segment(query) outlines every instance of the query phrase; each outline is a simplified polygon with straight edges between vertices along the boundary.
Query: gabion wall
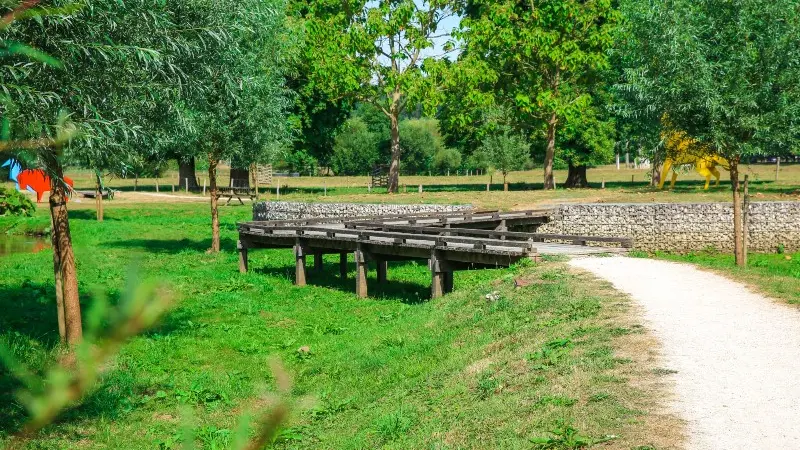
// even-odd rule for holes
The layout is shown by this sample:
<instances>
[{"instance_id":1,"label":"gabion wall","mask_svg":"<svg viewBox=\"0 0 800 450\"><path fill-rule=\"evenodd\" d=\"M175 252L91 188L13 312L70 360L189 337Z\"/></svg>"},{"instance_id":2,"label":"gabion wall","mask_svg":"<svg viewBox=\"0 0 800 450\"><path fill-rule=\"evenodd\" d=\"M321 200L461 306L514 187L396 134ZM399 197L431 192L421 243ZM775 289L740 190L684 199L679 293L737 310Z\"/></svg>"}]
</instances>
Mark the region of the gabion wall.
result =
<instances>
[{"instance_id":1,"label":"gabion wall","mask_svg":"<svg viewBox=\"0 0 800 450\"><path fill-rule=\"evenodd\" d=\"M649 251L659 250L668 251L698 251L712 248L721 251L733 251L733 206L727 203L680 204L666 203L651 204L587 204L561 205L552 222L541 227L539 231L543 233L573 234L595 236L625 236L634 238L635 249ZM773 252L783 245L787 251L800 251L800 202L759 202L750 204L750 218L749 249L758 252Z\"/></svg>"},{"instance_id":2,"label":"gabion wall","mask_svg":"<svg viewBox=\"0 0 800 450\"><path fill-rule=\"evenodd\" d=\"M396 215L435 212L454 212L472 209L471 205L395 204L368 204L346 203L323 203L283 202L267 202L255 203L253 207L253 216L255 221L306 219L336 217L352 217L386 215Z\"/></svg>"}]
</instances>

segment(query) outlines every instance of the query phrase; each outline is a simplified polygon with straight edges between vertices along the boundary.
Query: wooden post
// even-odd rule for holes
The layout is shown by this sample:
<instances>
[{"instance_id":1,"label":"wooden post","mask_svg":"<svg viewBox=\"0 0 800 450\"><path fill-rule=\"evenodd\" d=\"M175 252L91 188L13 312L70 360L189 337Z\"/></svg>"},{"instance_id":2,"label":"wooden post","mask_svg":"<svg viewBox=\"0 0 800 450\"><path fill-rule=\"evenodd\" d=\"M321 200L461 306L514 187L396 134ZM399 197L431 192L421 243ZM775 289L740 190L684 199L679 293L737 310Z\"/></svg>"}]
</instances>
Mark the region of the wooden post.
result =
<instances>
[{"instance_id":1,"label":"wooden post","mask_svg":"<svg viewBox=\"0 0 800 450\"><path fill-rule=\"evenodd\" d=\"M370 182L367 187L368 187L368 193L371 193L372 186Z\"/></svg>"},{"instance_id":2,"label":"wooden post","mask_svg":"<svg viewBox=\"0 0 800 450\"><path fill-rule=\"evenodd\" d=\"M743 257L744 265L747 266L748 254L749 228L749 207L750 203L749 188L749 175L745 175L744 180L743 219L742 241L743 245Z\"/></svg>"},{"instance_id":3,"label":"wooden post","mask_svg":"<svg viewBox=\"0 0 800 450\"><path fill-rule=\"evenodd\" d=\"M206 178L203 178L203 196L207 195L206 194L206 182L207 182Z\"/></svg>"},{"instance_id":4,"label":"wooden post","mask_svg":"<svg viewBox=\"0 0 800 450\"><path fill-rule=\"evenodd\" d=\"M276 198L280 198L280 185L278 182L278 185L276 187Z\"/></svg>"},{"instance_id":5,"label":"wooden post","mask_svg":"<svg viewBox=\"0 0 800 450\"><path fill-rule=\"evenodd\" d=\"M175 191L175 185L173 185L175 184L171 185L172 191L173 194Z\"/></svg>"},{"instance_id":6,"label":"wooden post","mask_svg":"<svg viewBox=\"0 0 800 450\"><path fill-rule=\"evenodd\" d=\"M185 178L185 189L188 194L189 191L189 179L187 178Z\"/></svg>"},{"instance_id":7,"label":"wooden post","mask_svg":"<svg viewBox=\"0 0 800 450\"><path fill-rule=\"evenodd\" d=\"M433 250L429 263L432 277L431 296L432 300L438 298L444 295L445 291L445 274L443 270L439 252Z\"/></svg>"},{"instance_id":8,"label":"wooden post","mask_svg":"<svg viewBox=\"0 0 800 450\"><path fill-rule=\"evenodd\" d=\"M356 270L356 295L360 298L365 298L368 296L367 285L367 275L368 267L365 253L359 244L354 255L355 256Z\"/></svg>"},{"instance_id":9,"label":"wooden post","mask_svg":"<svg viewBox=\"0 0 800 450\"><path fill-rule=\"evenodd\" d=\"M603 178L601 185L601 189L605 189L605 181Z\"/></svg>"},{"instance_id":10,"label":"wooden post","mask_svg":"<svg viewBox=\"0 0 800 450\"><path fill-rule=\"evenodd\" d=\"M453 291L454 287L454 272L452 271L446 271L448 272L444 272L444 292L446 293L450 293Z\"/></svg>"},{"instance_id":11,"label":"wooden post","mask_svg":"<svg viewBox=\"0 0 800 450\"><path fill-rule=\"evenodd\" d=\"M776 162L776 169L775 180L777 181L779 180L779 176L781 159L780 157L777 157Z\"/></svg>"},{"instance_id":12,"label":"wooden post","mask_svg":"<svg viewBox=\"0 0 800 450\"><path fill-rule=\"evenodd\" d=\"M630 168L629 155L630 154L626 152L625 157L625 164L626 168Z\"/></svg>"},{"instance_id":13,"label":"wooden post","mask_svg":"<svg viewBox=\"0 0 800 450\"><path fill-rule=\"evenodd\" d=\"M306 286L306 262L305 251L303 247L298 240L294 248L295 255L296 261L296 275L295 284L298 286Z\"/></svg>"},{"instance_id":14,"label":"wooden post","mask_svg":"<svg viewBox=\"0 0 800 450\"><path fill-rule=\"evenodd\" d=\"M327 196L327 185L328 184L324 183L324 196Z\"/></svg>"},{"instance_id":15,"label":"wooden post","mask_svg":"<svg viewBox=\"0 0 800 450\"><path fill-rule=\"evenodd\" d=\"M160 180L156 179L156 191L158 194L159 190L159 181Z\"/></svg>"},{"instance_id":16,"label":"wooden post","mask_svg":"<svg viewBox=\"0 0 800 450\"><path fill-rule=\"evenodd\" d=\"M339 268L340 272L340 276L343 280L347 278L348 269L347 262L347 253L340 253L340 264Z\"/></svg>"},{"instance_id":17,"label":"wooden post","mask_svg":"<svg viewBox=\"0 0 800 450\"><path fill-rule=\"evenodd\" d=\"M240 239L237 243L237 247L239 255L239 267L240 273L248 273L248 249Z\"/></svg>"},{"instance_id":18,"label":"wooden post","mask_svg":"<svg viewBox=\"0 0 800 450\"><path fill-rule=\"evenodd\" d=\"M486 189L487 193L490 192L490 183L487 183L486 185Z\"/></svg>"},{"instance_id":19,"label":"wooden post","mask_svg":"<svg viewBox=\"0 0 800 450\"><path fill-rule=\"evenodd\" d=\"M418 193L421 194L423 193L423 187L421 183L418 188Z\"/></svg>"},{"instance_id":20,"label":"wooden post","mask_svg":"<svg viewBox=\"0 0 800 450\"><path fill-rule=\"evenodd\" d=\"M377 279L379 284L386 283L387 279L388 263L384 260L377 260Z\"/></svg>"},{"instance_id":21,"label":"wooden post","mask_svg":"<svg viewBox=\"0 0 800 450\"><path fill-rule=\"evenodd\" d=\"M323 270L323 257L322 253L316 252L318 253L314 253L314 268L315 272L322 272Z\"/></svg>"},{"instance_id":22,"label":"wooden post","mask_svg":"<svg viewBox=\"0 0 800 450\"><path fill-rule=\"evenodd\" d=\"M616 166L617 170L620 170L620 156L618 152L616 155Z\"/></svg>"}]
</instances>

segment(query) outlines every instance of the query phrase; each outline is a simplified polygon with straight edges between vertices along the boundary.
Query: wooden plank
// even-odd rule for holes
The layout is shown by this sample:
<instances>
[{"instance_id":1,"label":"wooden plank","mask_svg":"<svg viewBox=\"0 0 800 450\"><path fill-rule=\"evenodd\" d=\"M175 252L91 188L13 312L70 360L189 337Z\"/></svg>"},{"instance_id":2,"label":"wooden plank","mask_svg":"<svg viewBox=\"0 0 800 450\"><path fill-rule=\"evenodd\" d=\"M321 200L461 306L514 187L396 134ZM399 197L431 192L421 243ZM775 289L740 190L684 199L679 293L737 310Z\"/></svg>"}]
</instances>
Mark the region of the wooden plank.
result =
<instances>
[{"instance_id":1,"label":"wooden plank","mask_svg":"<svg viewBox=\"0 0 800 450\"><path fill-rule=\"evenodd\" d=\"M386 260L377 260L377 280L379 284L386 283L387 280L388 264Z\"/></svg>"},{"instance_id":2,"label":"wooden plank","mask_svg":"<svg viewBox=\"0 0 800 450\"><path fill-rule=\"evenodd\" d=\"M340 253L340 257L339 268L340 276L343 280L347 278L348 269L347 260L347 253Z\"/></svg>"}]
</instances>

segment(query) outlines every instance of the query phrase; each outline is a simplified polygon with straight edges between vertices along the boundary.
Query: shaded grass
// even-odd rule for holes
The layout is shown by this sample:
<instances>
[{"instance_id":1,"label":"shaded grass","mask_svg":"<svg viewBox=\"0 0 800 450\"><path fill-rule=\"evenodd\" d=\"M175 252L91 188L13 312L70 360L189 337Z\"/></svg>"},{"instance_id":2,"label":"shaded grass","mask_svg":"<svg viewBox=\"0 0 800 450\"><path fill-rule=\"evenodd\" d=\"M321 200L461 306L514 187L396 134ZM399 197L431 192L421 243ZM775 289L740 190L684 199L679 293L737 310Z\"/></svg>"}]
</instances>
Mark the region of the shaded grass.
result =
<instances>
[{"instance_id":1,"label":"shaded grass","mask_svg":"<svg viewBox=\"0 0 800 450\"><path fill-rule=\"evenodd\" d=\"M424 262L391 265L388 285L378 287L373 270L369 280L373 298L362 300L353 295L353 280L338 281L335 259L326 259L327 273L310 275L310 287L293 287L291 251L253 251L250 274L237 272L235 221L249 218L249 208L223 208L223 253L207 255L209 224L206 205L179 204L110 208L103 224L79 211L71 216L84 308L99 294L116 301L124 285L128 268L135 264L145 278L160 278L170 283L183 301L156 329L136 338L123 350L99 388L58 423L44 430L36 448L178 448L183 404L192 409L200 448L221 448L230 440L242 412L264 405L258 393L271 389L271 373L266 361L273 354L283 360L295 379L294 397L311 399L281 434L276 445L281 448L531 448L531 438L545 436L559 424L570 423L583 435L596 438L611 434L620 436L613 445L623 449L652 442L646 428L647 404L658 403L657 393L640 391L630 380L648 369L618 355L623 302L617 294L599 288L593 280L580 278L558 262L455 274L456 292L436 301L426 301L431 277ZM37 371L53 360L57 335L52 288L52 253L46 252L0 257L0 339ZM17 384L0 368L0 436L18 428L26 416L11 394ZM529 278L531 286L514 289L515 277ZM499 300L487 302L485 293L499 291ZM46 222L46 211L39 211L32 222Z\"/></svg>"},{"instance_id":2,"label":"shaded grass","mask_svg":"<svg viewBox=\"0 0 800 450\"><path fill-rule=\"evenodd\" d=\"M681 254L657 252L651 256L672 261L692 263L705 268L711 269L723 275L740 281L772 297L786 301L793 304L800 304L800 252L792 254L750 254L748 267L742 268L736 266L733 255L713 252L697 252Z\"/></svg>"}]
</instances>

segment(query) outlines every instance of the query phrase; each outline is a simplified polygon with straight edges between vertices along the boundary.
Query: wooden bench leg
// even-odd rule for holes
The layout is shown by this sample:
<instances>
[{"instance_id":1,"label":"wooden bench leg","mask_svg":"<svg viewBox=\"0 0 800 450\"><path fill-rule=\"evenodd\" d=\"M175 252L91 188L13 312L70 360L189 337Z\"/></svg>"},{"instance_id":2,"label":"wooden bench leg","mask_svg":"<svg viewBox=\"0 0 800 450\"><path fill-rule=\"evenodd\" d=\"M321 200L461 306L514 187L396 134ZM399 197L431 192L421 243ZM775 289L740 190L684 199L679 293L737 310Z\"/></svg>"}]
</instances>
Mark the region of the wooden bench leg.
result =
<instances>
[{"instance_id":1,"label":"wooden bench leg","mask_svg":"<svg viewBox=\"0 0 800 450\"><path fill-rule=\"evenodd\" d=\"M387 279L388 263L384 260L378 260L377 263L377 279L379 284L386 283Z\"/></svg>"},{"instance_id":2,"label":"wooden bench leg","mask_svg":"<svg viewBox=\"0 0 800 450\"><path fill-rule=\"evenodd\" d=\"M339 266L340 276L343 280L347 278L348 271L347 258L347 253L340 253L340 261Z\"/></svg>"},{"instance_id":3,"label":"wooden bench leg","mask_svg":"<svg viewBox=\"0 0 800 450\"><path fill-rule=\"evenodd\" d=\"M295 284L298 286L306 286L306 261L305 250L301 245L297 244L294 248L296 261L296 275Z\"/></svg>"},{"instance_id":4,"label":"wooden bench leg","mask_svg":"<svg viewBox=\"0 0 800 450\"><path fill-rule=\"evenodd\" d=\"M248 273L248 249L240 239L237 243L237 247L239 255L239 267L240 273Z\"/></svg>"},{"instance_id":5,"label":"wooden bench leg","mask_svg":"<svg viewBox=\"0 0 800 450\"><path fill-rule=\"evenodd\" d=\"M227 196L227 200L225 206L229 206L230 203L233 197L231 196Z\"/></svg>"},{"instance_id":6,"label":"wooden bench leg","mask_svg":"<svg viewBox=\"0 0 800 450\"><path fill-rule=\"evenodd\" d=\"M241 205L244 206L245 204L242 199L240 195L237 195L237 198Z\"/></svg>"},{"instance_id":7,"label":"wooden bench leg","mask_svg":"<svg viewBox=\"0 0 800 450\"><path fill-rule=\"evenodd\" d=\"M360 248L355 251L356 273L356 293L357 297L362 298L368 297L367 284L367 274L368 268L366 256Z\"/></svg>"}]
</instances>

